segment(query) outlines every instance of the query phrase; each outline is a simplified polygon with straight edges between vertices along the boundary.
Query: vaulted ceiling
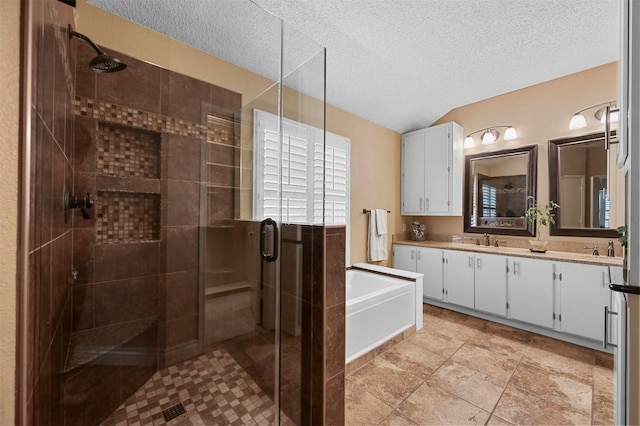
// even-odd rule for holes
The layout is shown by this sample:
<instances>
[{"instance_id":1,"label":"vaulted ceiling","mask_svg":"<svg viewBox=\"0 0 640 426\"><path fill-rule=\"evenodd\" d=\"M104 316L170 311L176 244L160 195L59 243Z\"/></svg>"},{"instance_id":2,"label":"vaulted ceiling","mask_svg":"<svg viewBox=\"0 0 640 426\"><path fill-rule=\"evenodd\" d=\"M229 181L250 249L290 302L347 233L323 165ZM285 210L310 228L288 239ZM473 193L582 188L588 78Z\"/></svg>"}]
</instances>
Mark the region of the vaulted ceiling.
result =
<instances>
[{"instance_id":1,"label":"vaulted ceiling","mask_svg":"<svg viewBox=\"0 0 640 426\"><path fill-rule=\"evenodd\" d=\"M324 45L327 50L327 102L397 132L404 132L427 126L454 108L617 60L619 47L619 1L613 0L250 0L89 0L92 4L136 22L240 66L270 78L277 78L279 24L255 5L260 6L285 22L285 33L296 30L313 40L290 37L291 58L300 58Z\"/></svg>"}]
</instances>

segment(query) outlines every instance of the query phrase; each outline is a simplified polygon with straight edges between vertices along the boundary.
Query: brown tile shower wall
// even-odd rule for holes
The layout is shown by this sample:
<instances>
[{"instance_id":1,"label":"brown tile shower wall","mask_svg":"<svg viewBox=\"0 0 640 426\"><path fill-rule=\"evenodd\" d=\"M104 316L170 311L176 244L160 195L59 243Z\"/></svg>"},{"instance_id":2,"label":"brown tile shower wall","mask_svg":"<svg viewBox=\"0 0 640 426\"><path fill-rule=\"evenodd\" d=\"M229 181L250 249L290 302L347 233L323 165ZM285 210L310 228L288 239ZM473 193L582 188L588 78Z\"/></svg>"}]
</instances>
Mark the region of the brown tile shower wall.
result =
<instances>
[{"instance_id":1,"label":"brown tile shower wall","mask_svg":"<svg viewBox=\"0 0 640 426\"><path fill-rule=\"evenodd\" d=\"M91 220L84 220L78 211L74 213L74 263L79 273L73 289L73 326L77 332L152 318L157 320L158 364L166 365L197 355L199 349L199 249L201 224L234 219L235 166L237 157L232 148L236 138L233 117L242 104L240 95L140 61L117 52L109 51L128 64L128 68L120 73L100 75L87 71L86 65L95 54L87 45L77 43L77 55L75 111L76 119L75 192L98 194ZM206 154L210 168L222 168L216 175L226 184L201 185L202 159ZM210 215L201 220L201 196L208 196ZM207 123L209 112L222 116L220 123ZM119 383L120 393L125 384Z\"/></svg>"},{"instance_id":2,"label":"brown tile shower wall","mask_svg":"<svg viewBox=\"0 0 640 426\"><path fill-rule=\"evenodd\" d=\"M345 243L346 231L344 226L305 226L302 231L303 253L303 277L302 340L302 420L308 419L312 424L344 424L345 334Z\"/></svg>"},{"instance_id":3,"label":"brown tile shower wall","mask_svg":"<svg viewBox=\"0 0 640 426\"><path fill-rule=\"evenodd\" d=\"M71 300L72 230L70 223L66 223L62 199L65 186L71 189L73 181L73 108L73 72L75 65L75 57L66 38L66 26L73 21L73 9L56 1L33 2L35 20L33 28L33 59L32 140L29 234L30 232L28 292L29 318L27 329L21 331L28 335L30 340L27 356L28 372L27 394L28 418L23 420L25 424L61 424L63 416L60 402L63 398L60 379L71 329Z\"/></svg>"}]
</instances>

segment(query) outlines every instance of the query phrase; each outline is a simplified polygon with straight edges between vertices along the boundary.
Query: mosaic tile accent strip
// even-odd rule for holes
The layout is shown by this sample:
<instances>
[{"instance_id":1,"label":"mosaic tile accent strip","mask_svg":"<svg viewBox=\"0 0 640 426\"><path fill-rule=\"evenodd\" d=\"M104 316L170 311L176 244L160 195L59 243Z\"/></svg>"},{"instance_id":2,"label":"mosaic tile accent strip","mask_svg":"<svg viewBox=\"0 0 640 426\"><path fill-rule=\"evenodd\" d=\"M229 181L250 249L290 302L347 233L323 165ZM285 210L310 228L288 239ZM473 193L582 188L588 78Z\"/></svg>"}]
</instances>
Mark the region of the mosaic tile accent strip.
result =
<instances>
[{"instance_id":1,"label":"mosaic tile accent strip","mask_svg":"<svg viewBox=\"0 0 640 426\"><path fill-rule=\"evenodd\" d=\"M96 242L101 243L121 243L160 240L160 194L152 194L104 191L99 191L95 206L96 210Z\"/></svg>"},{"instance_id":2,"label":"mosaic tile accent strip","mask_svg":"<svg viewBox=\"0 0 640 426\"><path fill-rule=\"evenodd\" d=\"M76 96L73 103L75 115L97 119L102 122L106 122L162 133L167 133L185 136L200 137L206 135L208 141L229 145L237 145L235 138L235 128L237 124L233 120L209 115L206 126L199 123L195 123L177 119L159 114L139 110L116 104L109 103L80 96Z\"/></svg>"},{"instance_id":3,"label":"mosaic tile accent strip","mask_svg":"<svg viewBox=\"0 0 640 426\"><path fill-rule=\"evenodd\" d=\"M74 114L95 119L100 121L124 125L156 132L198 137L202 136L206 129L202 124L194 123L154 113L138 110L124 106L78 96L76 96L74 103Z\"/></svg>"},{"instance_id":4,"label":"mosaic tile accent strip","mask_svg":"<svg viewBox=\"0 0 640 426\"><path fill-rule=\"evenodd\" d=\"M116 126L104 123L98 123L97 158L97 173L109 176L149 178L154 179L160 178L160 157L161 147L160 134L120 126Z\"/></svg>"},{"instance_id":5,"label":"mosaic tile accent strip","mask_svg":"<svg viewBox=\"0 0 640 426\"><path fill-rule=\"evenodd\" d=\"M234 134L234 121L214 116L208 116L207 124L207 141L209 142L218 143L226 145L235 145Z\"/></svg>"},{"instance_id":6,"label":"mosaic tile accent strip","mask_svg":"<svg viewBox=\"0 0 640 426\"><path fill-rule=\"evenodd\" d=\"M106 426L121 425L252 425L266 426L272 424L274 415L273 402L231 356L225 349L217 349L201 356L160 370L129 398L109 417L102 424ZM162 411L180 402L187 412L165 423ZM290 420L283 416L281 424L293 424Z\"/></svg>"}]
</instances>

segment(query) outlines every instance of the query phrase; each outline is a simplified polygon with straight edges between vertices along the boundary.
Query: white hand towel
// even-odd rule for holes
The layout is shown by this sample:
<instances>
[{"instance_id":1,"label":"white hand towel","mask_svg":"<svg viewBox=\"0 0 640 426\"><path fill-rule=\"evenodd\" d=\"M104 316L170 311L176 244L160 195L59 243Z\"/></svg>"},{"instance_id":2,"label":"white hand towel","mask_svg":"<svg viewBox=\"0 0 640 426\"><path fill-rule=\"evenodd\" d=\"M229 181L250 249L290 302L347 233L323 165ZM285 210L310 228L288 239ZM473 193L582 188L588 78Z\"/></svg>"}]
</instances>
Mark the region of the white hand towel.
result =
<instances>
[{"instance_id":1,"label":"white hand towel","mask_svg":"<svg viewBox=\"0 0 640 426\"><path fill-rule=\"evenodd\" d=\"M386 233L382 235L378 235L377 230L377 210L371 210L369 217L368 247L368 261L378 261L387 260L387 237ZM386 210L385 213L385 218L386 220Z\"/></svg>"},{"instance_id":2,"label":"white hand towel","mask_svg":"<svg viewBox=\"0 0 640 426\"><path fill-rule=\"evenodd\" d=\"M387 235L387 211L383 209L376 209L375 212L376 233L378 236Z\"/></svg>"}]
</instances>

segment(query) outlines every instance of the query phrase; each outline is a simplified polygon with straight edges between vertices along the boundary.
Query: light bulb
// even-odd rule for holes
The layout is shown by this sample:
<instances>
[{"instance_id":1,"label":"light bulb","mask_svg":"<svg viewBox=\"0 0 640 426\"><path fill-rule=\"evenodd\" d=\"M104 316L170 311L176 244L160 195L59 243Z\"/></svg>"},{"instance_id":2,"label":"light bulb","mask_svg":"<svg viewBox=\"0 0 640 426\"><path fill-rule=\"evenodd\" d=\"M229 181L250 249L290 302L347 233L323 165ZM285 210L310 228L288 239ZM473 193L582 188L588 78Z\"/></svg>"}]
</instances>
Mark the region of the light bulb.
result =
<instances>
[{"instance_id":1,"label":"light bulb","mask_svg":"<svg viewBox=\"0 0 640 426\"><path fill-rule=\"evenodd\" d=\"M483 133L482 138L482 144L490 144L495 142L496 138L494 134L489 130L487 130Z\"/></svg>"},{"instance_id":2,"label":"light bulb","mask_svg":"<svg viewBox=\"0 0 640 426\"><path fill-rule=\"evenodd\" d=\"M615 111L610 111L609 116L609 121L610 123L614 123L618 122L619 118L619 111L617 110L613 110ZM603 110L602 112L599 119L602 124L606 123L605 122L606 115Z\"/></svg>"},{"instance_id":3,"label":"light bulb","mask_svg":"<svg viewBox=\"0 0 640 426\"><path fill-rule=\"evenodd\" d=\"M475 142L473 138L471 136L467 136L464 141L464 148L470 148L474 146L475 146Z\"/></svg>"},{"instance_id":4,"label":"light bulb","mask_svg":"<svg viewBox=\"0 0 640 426\"><path fill-rule=\"evenodd\" d=\"M504 134L504 140L507 141L517 139L517 133L514 127L511 126L507 128Z\"/></svg>"},{"instance_id":5,"label":"light bulb","mask_svg":"<svg viewBox=\"0 0 640 426\"><path fill-rule=\"evenodd\" d=\"M580 129L586 127L587 125L585 117L580 113L577 113L572 116L569 126L570 130Z\"/></svg>"}]
</instances>

